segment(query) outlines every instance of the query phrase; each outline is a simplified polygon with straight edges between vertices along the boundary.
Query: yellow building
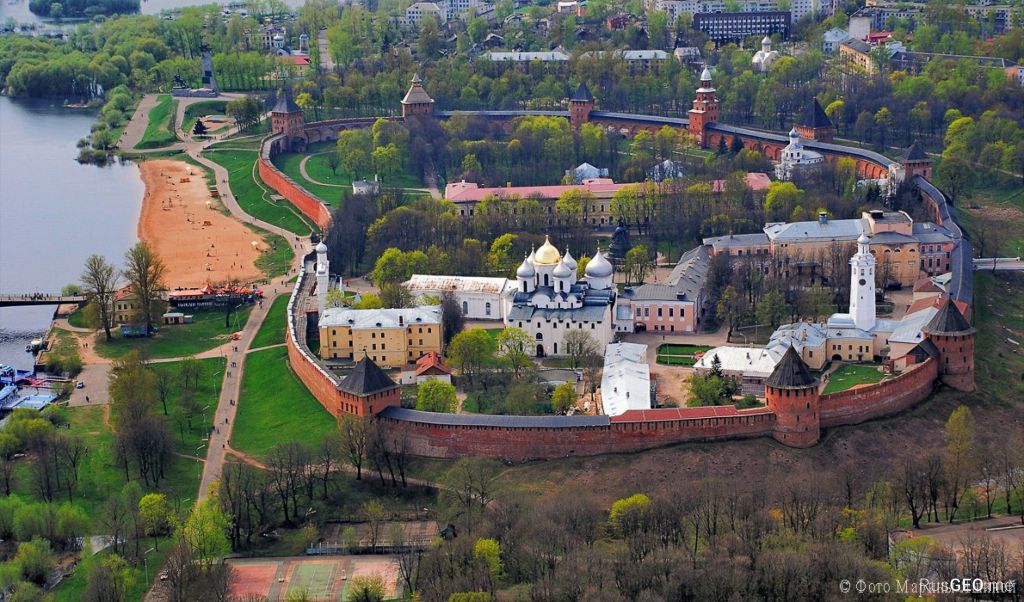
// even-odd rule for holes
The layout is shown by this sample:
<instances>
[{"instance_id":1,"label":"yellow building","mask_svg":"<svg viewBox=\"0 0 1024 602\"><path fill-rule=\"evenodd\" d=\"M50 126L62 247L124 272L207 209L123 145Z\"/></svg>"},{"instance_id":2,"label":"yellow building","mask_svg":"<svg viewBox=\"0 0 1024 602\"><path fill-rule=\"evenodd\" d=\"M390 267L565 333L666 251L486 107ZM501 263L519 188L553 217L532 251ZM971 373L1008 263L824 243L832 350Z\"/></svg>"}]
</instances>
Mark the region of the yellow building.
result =
<instances>
[{"instance_id":1,"label":"yellow building","mask_svg":"<svg viewBox=\"0 0 1024 602\"><path fill-rule=\"evenodd\" d=\"M416 361L422 356L430 352L440 353L442 342L440 309L437 305L413 308L359 310L347 308L327 308L319 320L320 340L320 356L324 359L354 359L364 351L377 364L388 367L400 367Z\"/></svg>"}]
</instances>

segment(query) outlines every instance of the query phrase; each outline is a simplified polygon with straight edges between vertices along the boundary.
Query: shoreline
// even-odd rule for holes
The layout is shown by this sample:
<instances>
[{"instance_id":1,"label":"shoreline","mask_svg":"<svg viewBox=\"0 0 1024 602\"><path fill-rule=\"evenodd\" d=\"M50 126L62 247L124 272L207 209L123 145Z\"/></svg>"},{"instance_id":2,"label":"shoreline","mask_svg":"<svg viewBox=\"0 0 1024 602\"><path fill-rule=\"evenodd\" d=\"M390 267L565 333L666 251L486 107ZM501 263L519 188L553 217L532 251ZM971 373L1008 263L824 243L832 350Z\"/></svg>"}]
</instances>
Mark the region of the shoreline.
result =
<instances>
[{"instance_id":1,"label":"shoreline","mask_svg":"<svg viewBox=\"0 0 1024 602\"><path fill-rule=\"evenodd\" d=\"M165 281L170 288L200 287L208 283L216 284L232 281L245 283L266 277L254 264L267 246L260 235L222 211L222 204L210 194L202 169L183 161L171 159L151 159L137 162L145 189L137 229L138 238L149 243L166 264Z\"/></svg>"}]
</instances>

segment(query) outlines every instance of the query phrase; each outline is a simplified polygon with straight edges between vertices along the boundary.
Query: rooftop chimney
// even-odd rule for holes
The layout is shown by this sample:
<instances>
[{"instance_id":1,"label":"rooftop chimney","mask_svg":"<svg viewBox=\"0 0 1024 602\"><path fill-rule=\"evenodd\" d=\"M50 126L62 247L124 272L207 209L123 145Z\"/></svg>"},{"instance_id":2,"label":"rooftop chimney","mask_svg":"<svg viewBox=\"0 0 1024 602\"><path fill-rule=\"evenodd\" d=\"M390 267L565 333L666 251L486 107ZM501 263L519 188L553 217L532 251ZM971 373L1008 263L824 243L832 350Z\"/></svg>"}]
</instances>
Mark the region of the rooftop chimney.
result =
<instances>
[{"instance_id":1,"label":"rooftop chimney","mask_svg":"<svg viewBox=\"0 0 1024 602\"><path fill-rule=\"evenodd\" d=\"M828 223L828 217L827 212L821 210L818 214L818 220L820 224L824 225Z\"/></svg>"}]
</instances>

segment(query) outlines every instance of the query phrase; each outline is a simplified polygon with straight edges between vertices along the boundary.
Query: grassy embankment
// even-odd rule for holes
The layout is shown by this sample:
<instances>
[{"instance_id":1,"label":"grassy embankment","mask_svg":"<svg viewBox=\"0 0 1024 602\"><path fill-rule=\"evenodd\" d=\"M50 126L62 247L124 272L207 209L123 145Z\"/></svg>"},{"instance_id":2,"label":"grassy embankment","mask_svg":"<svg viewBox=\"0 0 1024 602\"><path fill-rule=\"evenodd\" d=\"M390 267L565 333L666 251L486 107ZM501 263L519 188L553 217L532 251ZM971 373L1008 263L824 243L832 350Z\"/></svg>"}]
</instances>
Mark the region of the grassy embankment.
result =
<instances>
[{"instance_id":1,"label":"grassy embankment","mask_svg":"<svg viewBox=\"0 0 1024 602\"><path fill-rule=\"evenodd\" d=\"M169 95L160 95L155 106L150 110L146 129L140 142L136 144L135 149L147 149L158 148L175 143L177 139L175 132L174 122L178 101Z\"/></svg>"},{"instance_id":2,"label":"grassy embankment","mask_svg":"<svg viewBox=\"0 0 1024 602\"><path fill-rule=\"evenodd\" d=\"M229 342L231 334L244 328L252 307L244 307L233 311L229 325L225 328L225 312L219 310L194 312L192 324L163 326L157 334L148 338L125 338L116 333L111 341L107 342L103 336L97 337L96 350L99 355L109 358L119 358L131 350L137 350L147 359L183 357L198 354Z\"/></svg>"},{"instance_id":3,"label":"grassy embankment","mask_svg":"<svg viewBox=\"0 0 1024 602\"><path fill-rule=\"evenodd\" d=\"M290 295L284 294L275 299L251 344L249 349L256 349L272 345L282 344L286 342L287 306Z\"/></svg>"},{"instance_id":4,"label":"grassy embankment","mask_svg":"<svg viewBox=\"0 0 1024 602\"><path fill-rule=\"evenodd\" d=\"M290 370L287 359L287 349L282 346L249 353L246 358L237 415L232 432L231 446L235 449L258 458L264 457L277 443L291 441L303 442L308 445L318 445L335 427L335 420L321 405Z\"/></svg>"},{"instance_id":5,"label":"grassy embankment","mask_svg":"<svg viewBox=\"0 0 1024 602\"><path fill-rule=\"evenodd\" d=\"M254 168L258 152L245 150L219 150L214 147L205 151L205 156L228 170L231 190L239 204L245 212L265 222L273 224L302 236L307 236L311 230L319 229L309 221L285 199L277 201L272 199L269 189L259 178ZM232 143L222 143L226 149Z\"/></svg>"}]
</instances>

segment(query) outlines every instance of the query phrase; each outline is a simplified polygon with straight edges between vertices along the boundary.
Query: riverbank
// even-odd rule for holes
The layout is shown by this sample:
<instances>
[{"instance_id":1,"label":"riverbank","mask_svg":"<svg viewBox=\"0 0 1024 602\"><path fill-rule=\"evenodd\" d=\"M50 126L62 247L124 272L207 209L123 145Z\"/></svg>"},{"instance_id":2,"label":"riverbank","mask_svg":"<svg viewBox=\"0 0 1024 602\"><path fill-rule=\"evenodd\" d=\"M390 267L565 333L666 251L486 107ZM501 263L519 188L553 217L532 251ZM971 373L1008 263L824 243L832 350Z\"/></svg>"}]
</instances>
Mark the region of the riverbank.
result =
<instances>
[{"instance_id":1,"label":"riverbank","mask_svg":"<svg viewBox=\"0 0 1024 602\"><path fill-rule=\"evenodd\" d=\"M167 266L166 281L171 288L201 286L208 282L219 283L231 280L250 281L261 279L264 275L255 265L265 244L262 237L220 210L220 202L210 194L202 170L182 161L159 159L139 162L139 168L146 189L138 226L138 237L152 245Z\"/></svg>"}]
</instances>

